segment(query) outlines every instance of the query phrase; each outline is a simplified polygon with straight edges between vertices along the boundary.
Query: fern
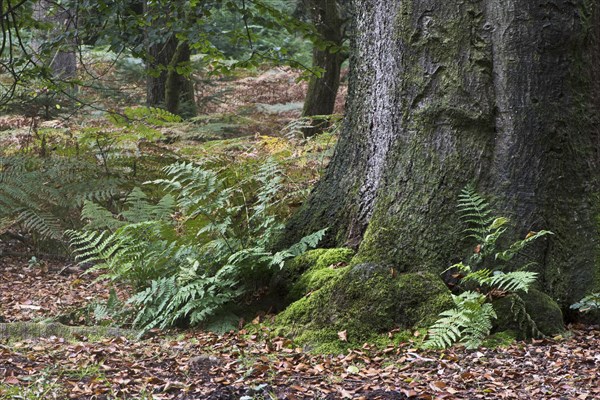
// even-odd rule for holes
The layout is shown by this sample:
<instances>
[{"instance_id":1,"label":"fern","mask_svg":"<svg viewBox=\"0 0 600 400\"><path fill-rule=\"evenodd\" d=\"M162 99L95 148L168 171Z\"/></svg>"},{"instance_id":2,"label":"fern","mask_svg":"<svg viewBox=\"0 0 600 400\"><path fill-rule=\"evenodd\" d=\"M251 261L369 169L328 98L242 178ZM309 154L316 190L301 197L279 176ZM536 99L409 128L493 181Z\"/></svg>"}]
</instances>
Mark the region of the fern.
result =
<instances>
[{"instance_id":1,"label":"fern","mask_svg":"<svg viewBox=\"0 0 600 400\"><path fill-rule=\"evenodd\" d=\"M115 232L101 231L67 231L71 246L74 250L76 260L81 263L96 264L90 271L103 270L102 278L108 278L114 280L123 280L137 288L144 288L150 280L160 277L162 273L177 264L177 260L174 256L178 250L176 244L167 240L162 240L163 233L166 229L164 223L157 221L148 221L132 224L127 224L119 228Z\"/></svg>"},{"instance_id":2,"label":"fern","mask_svg":"<svg viewBox=\"0 0 600 400\"><path fill-rule=\"evenodd\" d=\"M223 307L237 297L238 293L235 289L237 282L217 276L211 277L204 275L198 276L195 271L198 267L197 261L186 272L182 271L179 277L165 277L153 281L150 287L130 298L127 302L140 310L132 324L146 331L155 328L163 329L175 325L178 321L187 320L193 325L206 321ZM187 279L179 279L185 275Z\"/></svg>"},{"instance_id":3,"label":"fern","mask_svg":"<svg viewBox=\"0 0 600 400\"><path fill-rule=\"evenodd\" d=\"M551 232L546 230L542 230L538 232L529 232L525 239L514 242L506 251L498 252L495 256L496 260L509 261L527 246L536 240L544 236L554 234Z\"/></svg>"},{"instance_id":4,"label":"fern","mask_svg":"<svg viewBox=\"0 0 600 400\"><path fill-rule=\"evenodd\" d=\"M115 194L120 181L102 176L96 165L80 160L70 160L63 158L36 159L24 156L12 156L8 157L0 157L0 218L10 222L24 230L33 233L40 240L52 239L59 242L63 240L63 231L78 224L75 217L79 207L88 199L103 200Z\"/></svg>"},{"instance_id":5,"label":"fern","mask_svg":"<svg viewBox=\"0 0 600 400\"><path fill-rule=\"evenodd\" d=\"M513 292L521 290L527 293L531 284L535 282L538 274L534 272L524 271L517 271L505 273L501 271L492 271L486 268L472 271L470 266L460 263L449 268L451 269L455 268L459 271L466 274L460 281L464 283L472 281L476 282L480 286L486 286L500 290Z\"/></svg>"},{"instance_id":6,"label":"fern","mask_svg":"<svg viewBox=\"0 0 600 400\"><path fill-rule=\"evenodd\" d=\"M483 340L490 332L492 325L492 319L497 317L490 303L486 303L486 297L479 293L468 291L457 296L453 295L452 297L456 307L453 309L445 311L440 314L441 318L430 328L428 339L424 342L424 346L428 348L446 348L458 341L463 340L466 347L471 349L480 346Z\"/></svg>"},{"instance_id":7,"label":"fern","mask_svg":"<svg viewBox=\"0 0 600 400\"><path fill-rule=\"evenodd\" d=\"M93 270L103 270L106 277L131 283L138 291L127 303L137 311L133 324L143 331L155 328L165 328L178 324L212 324L215 318L223 317L231 321L233 317L229 309L236 299L251 290L258 277L283 264L286 259L300 254L317 244L324 235L324 231L317 232L304 238L290 248L274 253L268 249L270 240L283 227L278 217L278 206L282 200L282 175L273 161L263 165L251 177L230 185L216 172L195 164L179 162L164 168L165 178L146 183L156 185L166 193L157 203L152 202L144 191L136 188L131 191L124 202L124 208L117 216L102 206L85 203L83 215L92 231L68 231L78 261L96 264Z\"/></svg>"},{"instance_id":8,"label":"fern","mask_svg":"<svg viewBox=\"0 0 600 400\"><path fill-rule=\"evenodd\" d=\"M580 301L575 303L570 306L571 309L579 310L581 312L587 312L592 310L596 310L600 309L600 292L598 293L593 293L582 298Z\"/></svg>"},{"instance_id":9,"label":"fern","mask_svg":"<svg viewBox=\"0 0 600 400\"><path fill-rule=\"evenodd\" d=\"M505 273L496 270L496 273L488 278L485 283L492 287L498 288L498 289L511 292L521 291L528 292L529 287L536 281L538 273L526 271L516 271Z\"/></svg>"},{"instance_id":10,"label":"fern","mask_svg":"<svg viewBox=\"0 0 600 400\"><path fill-rule=\"evenodd\" d=\"M116 218L115 218L114 214L104 207L94 202L86 200L83 205L81 213L81 219L87 222L83 229L90 230L102 230L106 229L112 232L127 223Z\"/></svg>"},{"instance_id":11,"label":"fern","mask_svg":"<svg viewBox=\"0 0 600 400\"><path fill-rule=\"evenodd\" d=\"M468 226L465 230L467 237L471 237L480 243L485 241L485 237L489 234L494 219L488 203L478 194L473 186L469 185L463 189L459 196L458 207L461 220Z\"/></svg>"},{"instance_id":12,"label":"fern","mask_svg":"<svg viewBox=\"0 0 600 400\"><path fill-rule=\"evenodd\" d=\"M531 317L527 311L525 302L522 297L515 293L511 298L511 305L510 310L512 314L513 321L517 323L521 331L525 332L529 328L532 337L543 337L544 335L539 330L536 323Z\"/></svg>"},{"instance_id":13,"label":"fern","mask_svg":"<svg viewBox=\"0 0 600 400\"><path fill-rule=\"evenodd\" d=\"M513 272L502 272L502 265L495 268L482 267L482 263L489 259L496 261L510 261L529 244L541 237L552 233L548 231L530 232L525 239L514 242L507 250L497 251L498 240L507 230L508 219L503 217L494 217L487 202L476 192L472 186L468 186L460 193L458 206L461 219L469 226L465 230L467 237L477 240L477 246L474 254L470 256L467 263L459 262L445 271L454 270L459 273L461 284L475 284L474 290L466 290L458 296L453 296L456 307L440 314L440 318L430 329L425 346L435 348L445 348L460 340L470 349L480 345L484 337L488 335L492 327L491 320L497 318L492 306L488 301L495 295L522 291L527 292L536 279L538 274L534 272L524 271L524 266ZM511 307L515 321L526 322L536 336L540 334L528 313L521 298L515 293L513 297L521 300L520 306Z\"/></svg>"},{"instance_id":14,"label":"fern","mask_svg":"<svg viewBox=\"0 0 600 400\"><path fill-rule=\"evenodd\" d=\"M134 188L127 197L125 203L126 210L121 213L122 217L127 221L133 223L158 220L168 221L175 209L175 200L172 196L168 194L161 198L157 204L153 204L148 201L148 196L139 188Z\"/></svg>"}]
</instances>

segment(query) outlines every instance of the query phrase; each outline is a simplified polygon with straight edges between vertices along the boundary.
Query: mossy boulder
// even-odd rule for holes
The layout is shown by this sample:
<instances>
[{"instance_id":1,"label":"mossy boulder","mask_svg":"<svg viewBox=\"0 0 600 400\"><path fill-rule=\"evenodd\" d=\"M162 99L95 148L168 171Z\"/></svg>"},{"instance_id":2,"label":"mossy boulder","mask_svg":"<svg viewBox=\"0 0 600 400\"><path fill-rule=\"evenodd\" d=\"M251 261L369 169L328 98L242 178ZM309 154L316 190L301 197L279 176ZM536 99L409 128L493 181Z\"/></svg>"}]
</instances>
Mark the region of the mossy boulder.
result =
<instances>
[{"instance_id":1,"label":"mossy boulder","mask_svg":"<svg viewBox=\"0 0 600 400\"><path fill-rule=\"evenodd\" d=\"M349 341L359 343L369 339L375 334L386 332L395 328L403 329L426 326L436 320L438 313L453 306L450 292L438 276L431 273L413 273L397 274L393 269L375 264L365 263L346 268L336 276L332 276L321 288L293 303L276 318L278 333L295 337L300 343L315 342L339 341L337 333L345 330Z\"/></svg>"},{"instance_id":2,"label":"mossy boulder","mask_svg":"<svg viewBox=\"0 0 600 400\"><path fill-rule=\"evenodd\" d=\"M521 292L517 294L512 294L503 298L496 300L492 303L498 317L494 324L494 331L513 331L519 339L529 338L537 336L537 331L544 335L553 335L561 333L565 330L562 312L559 306L550 296L536 289L530 289L527 293Z\"/></svg>"},{"instance_id":3,"label":"mossy boulder","mask_svg":"<svg viewBox=\"0 0 600 400\"><path fill-rule=\"evenodd\" d=\"M287 298L286 304L296 300L310 291L320 286L320 282L328 275L335 275L335 272L316 272L329 268L333 270L348 264L354 255L354 250L346 248L334 248L330 249L315 249L307 252L286 262L283 270L276 274L271 282L272 291L280 294L282 298ZM303 276L307 273L312 273L312 276ZM298 283L304 277L304 282Z\"/></svg>"},{"instance_id":4,"label":"mossy boulder","mask_svg":"<svg viewBox=\"0 0 600 400\"><path fill-rule=\"evenodd\" d=\"M293 285L287 298L287 303L291 303L298 300L304 296L313 292L321 288L326 284L334 280L344 272L347 267L337 267L332 266L319 268L315 266L302 274L296 283Z\"/></svg>"},{"instance_id":5,"label":"mossy boulder","mask_svg":"<svg viewBox=\"0 0 600 400\"><path fill-rule=\"evenodd\" d=\"M309 293L319 289L326 283L338 276L348 264L354 254L353 250L346 248L336 248L332 249L317 249L295 258L289 268L295 270L295 276L298 272L303 271L291 286L287 299L288 304L297 300Z\"/></svg>"},{"instance_id":6,"label":"mossy boulder","mask_svg":"<svg viewBox=\"0 0 600 400\"><path fill-rule=\"evenodd\" d=\"M348 263L355 254L353 250L348 248L334 248L330 249L315 249L307 252L291 260L286 264L285 268L297 276L310 269L317 270L341 263Z\"/></svg>"}]
</instances>

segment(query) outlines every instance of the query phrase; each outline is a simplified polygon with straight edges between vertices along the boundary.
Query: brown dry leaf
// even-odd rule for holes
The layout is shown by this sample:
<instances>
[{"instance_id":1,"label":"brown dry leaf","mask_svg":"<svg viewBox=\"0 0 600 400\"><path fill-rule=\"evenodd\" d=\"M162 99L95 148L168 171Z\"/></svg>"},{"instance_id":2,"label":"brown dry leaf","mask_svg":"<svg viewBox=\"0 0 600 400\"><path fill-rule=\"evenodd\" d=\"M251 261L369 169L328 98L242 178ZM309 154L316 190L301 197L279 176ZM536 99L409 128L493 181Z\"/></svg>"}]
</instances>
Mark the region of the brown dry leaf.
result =
<instances>
[{"instance_id":1,"label":"brown dry leaf","mask_svg":"<svg viewBox=\"0 0 600 400\"><path fill-rule=\"evenodd\" d=\"M1 381L5 384L8 384L17 385L21 383L19 379L14 376L9 376L3 379L5 380Z\"/></svg>"}]
</instances>

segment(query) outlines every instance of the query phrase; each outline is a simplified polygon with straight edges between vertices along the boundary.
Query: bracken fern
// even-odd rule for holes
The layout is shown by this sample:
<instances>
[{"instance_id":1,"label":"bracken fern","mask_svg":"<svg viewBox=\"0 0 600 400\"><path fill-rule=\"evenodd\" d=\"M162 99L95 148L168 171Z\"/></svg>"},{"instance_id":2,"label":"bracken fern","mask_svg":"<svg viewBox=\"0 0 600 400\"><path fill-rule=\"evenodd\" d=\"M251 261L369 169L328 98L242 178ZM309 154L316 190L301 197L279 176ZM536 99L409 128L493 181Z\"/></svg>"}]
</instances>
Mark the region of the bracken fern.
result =
<instances>
[{"instance_id":1,"label":"bracken fern","mask_svg":"<svg viewBox=\"0 0 600 400\"><path fill-rule=\"evenodd\" d=\"M281 197L281 174L274 162L261 166L251 178L244 179L239 185L228 185L217 173L195 164L179 162L164 168L165 178L148 182L168 193L157 202L151 202L141 189L134 189L128 197L123 211L117 216L97 205L85 204L83 215L92 231L69 231L72 244L81 262L97 263L95 269L103 269L112 279L125 280L134 285L139 291L127 301L138 313L132 323L143 331L154 328L164 328L179 324L209 323L216 319L233 321L229 308L240 295L251 290L253 282L266 271L282 266L284 261L316 246L325 233L320 231L306 237L290 248L274 253L268 249L269 241L283 228L276 210ZM221 328L230 326L221 322ZM247 192L248 188L254 188L254 192Z\"/></svg>"}]
</instances>

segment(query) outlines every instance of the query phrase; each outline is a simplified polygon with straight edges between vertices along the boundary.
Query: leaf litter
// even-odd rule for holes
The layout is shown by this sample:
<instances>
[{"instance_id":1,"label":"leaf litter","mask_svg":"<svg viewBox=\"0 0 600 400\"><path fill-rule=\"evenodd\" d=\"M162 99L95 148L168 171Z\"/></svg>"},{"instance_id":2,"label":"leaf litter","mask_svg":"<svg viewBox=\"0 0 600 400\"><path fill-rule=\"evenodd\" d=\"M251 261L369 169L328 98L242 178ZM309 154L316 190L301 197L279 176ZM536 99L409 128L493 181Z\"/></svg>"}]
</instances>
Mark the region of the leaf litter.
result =
<instances>
[{"instance_id":1,"label":"leaf litter","mask_svg":"<svg viewBox=\"0 0 600 400\"><path fill-rule=\"evenodd\" d=\"M157 399L489 399L600 399L600 331L598 327L572 326L569 337L519 342L505 348L469 350L459 347L443 351L423 351L412 348L412 342L381 348L368 344L340 355L317 355L305 351L286 338L272 337L268 327L261 326L221 335L195 330L180 332L157 332L148 339L135 341L124 338L81 338L75 343L56 337L0 342L0 399L21 398L16 394L45 384L42 398L79 399L152 398ZM24 321L58 316L77 307L84 307L91 299L108 298L108 286L78 268L50 262L44 268L28 267L25 260L4 256L0 265L0 315L7 321Z\"/></svg>"}]
</instances>

